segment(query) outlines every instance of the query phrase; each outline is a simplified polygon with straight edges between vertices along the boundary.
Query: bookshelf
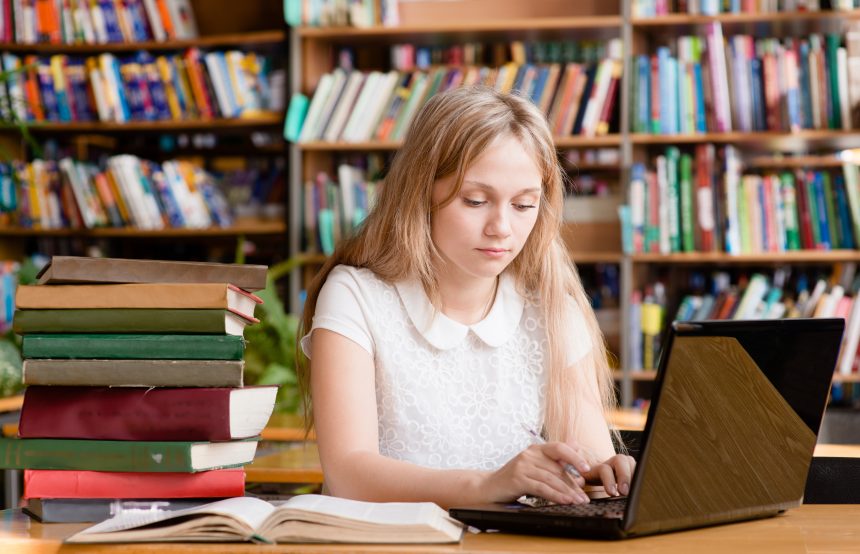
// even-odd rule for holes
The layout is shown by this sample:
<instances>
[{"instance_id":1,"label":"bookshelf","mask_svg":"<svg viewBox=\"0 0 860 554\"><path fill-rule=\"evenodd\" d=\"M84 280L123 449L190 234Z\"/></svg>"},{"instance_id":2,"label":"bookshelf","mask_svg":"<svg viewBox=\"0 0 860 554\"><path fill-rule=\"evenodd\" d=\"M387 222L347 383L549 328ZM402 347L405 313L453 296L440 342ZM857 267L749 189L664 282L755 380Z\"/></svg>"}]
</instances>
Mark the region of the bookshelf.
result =
<instances>
[{"instance_id":1,"label":"bookshelf","mask_svg":"<svg viewBox=\"0 0 860 554\"><path fill-rule=\"evenodd\" d=\"M134 154L145 160L162 161L172 159L186 160L209 171L227 172L244 167L269 164L287 174L288 147L280 137L284 119L283 111L262 109L239 117L181 118L116 122L100 121L98 115L91 121L32 121L27 124L28 132L40 142L51 141L57 144L60 151L76 159L95 160L116 154ZM281 208L270 213L238 214L228 226L190 227L167 226L161 229L143 229L131 227L47 228L0 225L0 258L18 259L31 252L85 253L95 246L110 255L118 256L232 261L238 250L248 255L248 259L262 263L273 263L287 256L286 190L275 195ZM284 71L284 78L273 92L284 99L288 92L286 75L289 52L289 35L279 3L265 0L249 0L239 3L228 0L191 0L198 37L99 43L33 43L9 42L0 44L0 51L21 57L32 56L46 59L57 54L79 59L109 53L121 58L145 51L155 57L176 55L198 48L201 52L235 50L262 54L270 65L266 71ZM16 128L0 128L0 141L19 159L30 161L34 154L20 139ZM286 189L285 176L277 186Z\"/></svg>"},{"instance_id":2,"label":"bookshelf","mask_svg":"<svg viewBox=\"0 0 860 554\"><path fill-rule=\"evenodd\" d=\"M673 43L682 35L704 35L709 25L720 24L723 36L748 35L756 38L801 39L813 33L844 33L860 20L860 10L841 12L756 13L705 15L673 14L651 17L633 16L635 0L592 2L537 1L527 2L459 1L456 10L445 3L422 1L400 4L401 25L392 28L306 27L292 29L294 90L311 98L322 76L333 69L338 49L348 46L354 50L356 70L388 70L388 48L405 41L417 45L449 45L464 41L565 40L598 40L621 39L624 54L624 67L619 96L618 126L607 135L594 137L560 136L555 139L560 152L600 148L618 150L618 161L613 163L579 163L573 178L603 173L624 202L635 163L648 163L671 146L691 153L698 145L733 146L742 153L744 172L787 171L814 169L838 171L843 163L835 154L838 150L860 147L860 129L801 128L791 132L769 130L652 134L632 130L634 93L630 86L636 55L654 53L656 46ZM620 385L622 405L630 406L640 389L654 379L654 371L634 369L628 348L631 342L631 295L658 276L666 276L668 295L667 318L671 318L680 301L686 278L693 272L723 269L739 272L785 268L806 268L821 272L839 263L860 262L858 249L810 250L732 254L721 252L661 253L623 253L619 223L571 222L565 233L573 257L584 275L599 264L610 264L618 268L620 284L618 315L606 335L616 335L612 349L620 360L615 376ZM301 185L320 171L333 171L337 159L369 152L389 155L399 147L399 141L336 142L313 140L291 144L291 210L289 218L292 253L306 252L301 243ZM291 280L292 299L313 272L313 268ZM856 375L836 375L836 383L857 383Z\"/></svg>"}]
</instances>

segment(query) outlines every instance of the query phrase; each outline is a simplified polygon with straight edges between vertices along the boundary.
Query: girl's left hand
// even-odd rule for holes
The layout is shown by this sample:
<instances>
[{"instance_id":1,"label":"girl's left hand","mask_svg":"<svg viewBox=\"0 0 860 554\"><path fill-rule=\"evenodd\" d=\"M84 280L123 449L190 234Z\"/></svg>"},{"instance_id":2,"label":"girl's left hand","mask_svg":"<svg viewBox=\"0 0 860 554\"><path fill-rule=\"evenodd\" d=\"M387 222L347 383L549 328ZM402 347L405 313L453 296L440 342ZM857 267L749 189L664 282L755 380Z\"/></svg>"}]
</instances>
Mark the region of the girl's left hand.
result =
<instances>
[{"instance_id":1,"label":"girl's left hand","mask_svg":"<svg viewBox=\"0 0 860 554\"><path fill-rule=\"evenodd\" d=\"M597 464L593 464L590 471L582 474L588 484L602 484L606 493L610 496L620 496L629 494L632 476L635 469L636 463L635 459L630 456L622 454L618 454L601 463Z\"/></svg>"}]
</instances>

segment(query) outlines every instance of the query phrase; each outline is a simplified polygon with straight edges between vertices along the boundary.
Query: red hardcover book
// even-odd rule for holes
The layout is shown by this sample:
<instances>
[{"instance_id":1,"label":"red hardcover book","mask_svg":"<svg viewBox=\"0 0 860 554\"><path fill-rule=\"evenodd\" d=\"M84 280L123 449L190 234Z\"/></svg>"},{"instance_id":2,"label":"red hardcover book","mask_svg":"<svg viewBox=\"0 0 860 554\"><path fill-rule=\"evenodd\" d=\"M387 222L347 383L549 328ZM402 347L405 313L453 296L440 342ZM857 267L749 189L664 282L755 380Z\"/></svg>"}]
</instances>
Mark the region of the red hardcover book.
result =
<instances>
[{"instance_id":1,"label":"red hardcover book","mask_svg":"<svg viewBox=\"0 0 860 554\"><path fill-rule=\"evenodd\" d=\"M257 436L262 430L273 410L277 386L263 386L239 388L175 388L31 386L26 390L19 423L19 436L23 438L68 438L113 440L206 441L230 440Z\"/></svg>"},{"instance_id":2,"label":"red hardcover book","mask_svg":"<svg viewBox=\"0 0 860 554\"><path fill-rule=\"evenodd\" d=\"M812 229L812 223L811 216L807 200L807 194L806 190L807 186L806 175L802 169L795 172L795 186L796 192L795 196L797 205L798 219L801 247L804 249L815 249L815 244Z\"/></svg>"},{"instance_id":3,"label":"red hardcover book","mask_svg":"<svg viewBox=\"0 0 860 554\"><path fill-rule=\"evenodd\" d=\"M697 145L696 150L696 178L697 240L698 250L702 252L712 252L715 248L714 241L715 217L713 193L711 185L711 177L714 165L713 161L714 157L713 145Z\"/></svg>"},{"instance_id":4,"label":"red hardcover book","mask_svg":"<svg viewBox=\"0 0 860 554\"><path fill-rule=\"evenodd\" d=\"M168 473L114 472L71 470L34 470L28 469L24 471L24 498L197 498L244 496L245 474L242 468L205 471L196 473Z\"/></svg>"}]
</instances>

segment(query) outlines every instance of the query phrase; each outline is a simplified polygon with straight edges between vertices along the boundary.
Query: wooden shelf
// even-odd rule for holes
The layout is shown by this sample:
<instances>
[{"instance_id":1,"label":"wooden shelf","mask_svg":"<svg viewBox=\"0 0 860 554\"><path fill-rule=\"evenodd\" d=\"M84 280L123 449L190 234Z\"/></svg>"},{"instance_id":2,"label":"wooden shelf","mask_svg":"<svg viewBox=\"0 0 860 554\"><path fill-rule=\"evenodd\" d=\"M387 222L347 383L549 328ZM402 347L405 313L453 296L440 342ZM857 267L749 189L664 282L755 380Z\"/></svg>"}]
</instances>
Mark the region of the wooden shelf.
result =
<instances>
[{"instance_id":1,"label":"wooden shelf","mask_svg":"<svg viewBox=\"0 0 860 554\"><path fill-rule=\"evenodd\" d=\"M630 142L634 145L648 146L655 145L699 144L709 142L724 144L742 144L746 150L796 152L803 152L811 149L824 148L840 149L860 147L860 131L828 130L805 130L794 133L781 133L765 131L759 131L747 133L738 131L727 133L710 133L675 135L651 135L643 133L634 133L630 135Z\"/></svg>"},{"instance_id":2,"label":"wooden shelf","mask_svg":"<svg viewBox=\"0 0 860 554\"><path fill-rule=\"evenodd\" d=\"M352 27L303 27L298 29L298 34L301 39L323 40L338 43L357 43L368 41L405 40L409 42L422 42L422 37L436 41L458 36L468 36L471 41L476 35L485 37L502 36L521 36L526 37L539 33L541 37L548 38L566 36L621 36L622 18L618 16L587 16L589 17L523 18L488 21L465 21L457 22L417 24L388 27L377 26L364 28Z\"/></svg>"},{"instance_id":3,"label":"wooden shelf","mask_svg":"<svg viewBox=\"0 0 860 554\"><path fill-rule=\"evenodd\" d=\"M622 252L610 251L579 252L572 250L569 255L577 265L590 264L600 264L604 263L613 264L620 263L623 258Z\"/></svg>"},{"instance_id":4,"label":"wooden shelf","mask_svg":"<svg viewBox=\"0 0 860 554\"><path fill-rule=\"evenodd\" d=\"M250 220L239 220L232 226L224 228L218 227L211 227L199 229L193 228L172 228L157 230L144 230L133 228L60 229L34 229L15 227L0 228L0 237L81 237L104 238L203 238L232 237L242 235L262 236L267 235L280 235L286 233L286 224L282 221Z\"/></svg>"},{"instance_id":5,"label":"wooden shelf","mask_svg":"<svg viewBox=\"0 0 860 554\"><path fill-rule=\"evenodd\" d=\"M170 132L203 130L213 132L228 130L262 127L278 127L283 125L284 114L277 112L272 112L253 117L221 119L214 119L147 121L132 121L124 123L92 122L30 122L27 127L31 133L88 133L143 132ZM20 133L16 127L2 127L0 132L13 133Z\"/></svg>"},{"instance_id":6,"label":"wooden shelf","mask_svg":"<svg viewBox=\"0 0 860 554\"><path fill-rule=\"evenodd\" d=\"M860 261L860 250L835 250L825 251L803 250L797 251L770 253L756 253L732 255L721 252L704 252L665 254L654 253L634 254L629 257L633 263L654 264L747 264L755 263L774 264L805 263L833 263L855 261Z\"/></svg>"},{"instance_id":7,"label":"wooden shelf","mask_svg":"<svg viewBox=\"0 0 860 554\"><path fill-rule=\"evenodd\" d=\"M382 151L397 150L401 145L403 141L378 141L356 142L340 142L312 141L310 142L298 143L298 147L304 151ZM572 136L554 137L556 148L588 148L612 146L620 146L622 141L621 136L616 134L596 137Z\"/></svg>"},{"instance_id":8,"label":"wooden shelf","mask_svg":"<svg viewBox=\"0 0 860 554\"><path fill-rule=\"evenodd\" d=\"M770 151L799 152L822 148L839 149L860 147L860 130L849 131L835 130L802 130L794 133L768 132L738 132L666 135L653 135L641 133L629 134L630 142L634 145L648 146L653 145L670 145L712 143L743 145L747 150Z\"/></svg>"},{"instance_id":9,"label":"wooden shelf","mask_svg":"<svg viewBox=\"0 0 860 554\"><path fill-rule=\"evenodd\" d=\"M193 47L206 48L224 46L278 45L286 41L287 35L283 30L262 31L204 36L193 39L175 40L93 44L31 44L9 43L0 44L0 48L4 51L17 53L54 54L62 53L69 54L98 54L106 52L134 52L142 50L155 51L164 51L181 50Z\"/></svg>"},{"instance_id":10,"label":"wooden shelf","mask_svg":"<svg viewBox=\"0 0 860 554\"><path fill-rule=\"evenodd\" d=\"M818 156L811 155L807 156L797 156L785 157L763 156L754 157L743 161L742 164L745 168L766 169L785 169L808 168L822 168L841 167L843 163L841 159L833 155L826 155Z\"/></svg>"},{"instance_id":11,"label":"wooden shelf","mask_svg":"<svg viewBox=\"0 0 860 554\"><path fill-rule=\"evenodd\" d=\"M631 23L634 32L669 34L693 34L701 27L710 23L721 23L724 35L744 33L759 36L768 36L774 34L806 35L812 33L842 32L851 21L860 19L860 10L845 11L791 12L722 14L713 16L681 14L672 14L650 18L632 18Z\"/></svg>"}]
</instances>

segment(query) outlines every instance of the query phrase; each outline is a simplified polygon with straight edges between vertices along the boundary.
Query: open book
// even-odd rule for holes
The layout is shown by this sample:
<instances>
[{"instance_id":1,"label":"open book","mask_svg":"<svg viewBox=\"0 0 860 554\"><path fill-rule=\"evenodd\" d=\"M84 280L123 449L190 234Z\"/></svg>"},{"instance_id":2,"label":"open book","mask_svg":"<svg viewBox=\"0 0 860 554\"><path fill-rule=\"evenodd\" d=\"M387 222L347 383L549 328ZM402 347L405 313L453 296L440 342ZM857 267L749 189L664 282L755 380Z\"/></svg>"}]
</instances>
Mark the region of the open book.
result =
<instances>
[{"instance_id":1,"label":"open book","mask_svg":"<svg viewBox=\"0 0 860 554\"><path fill-rule=\"evenodd\" d=\"M248 541L267 543L291 542L388 543L457 543L462 535L462 524L450 518L443 509L432 503L371 503L319 495L308 494L294 497L277 505L252 497L229 498L194 508L165 512L144 512L128 511L90 527L68 538L66 542L77 543L189 541L221 542Z\"/></svg>"}]
</instances>

